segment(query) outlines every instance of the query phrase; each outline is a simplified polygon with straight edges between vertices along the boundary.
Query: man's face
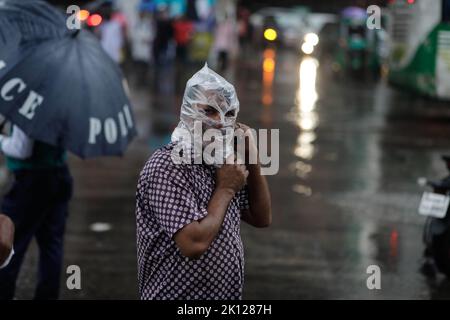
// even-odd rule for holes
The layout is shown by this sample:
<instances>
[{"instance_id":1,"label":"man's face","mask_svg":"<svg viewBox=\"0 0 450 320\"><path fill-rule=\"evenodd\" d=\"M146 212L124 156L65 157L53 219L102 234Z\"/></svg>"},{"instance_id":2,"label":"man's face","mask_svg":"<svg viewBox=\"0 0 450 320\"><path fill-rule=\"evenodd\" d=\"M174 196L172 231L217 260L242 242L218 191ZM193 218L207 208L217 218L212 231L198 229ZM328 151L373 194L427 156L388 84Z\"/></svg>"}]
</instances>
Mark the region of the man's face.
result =
<instances>
[{"instance_id":1,"label":"man's face","mask_svg":"<svg viewBox=\"0 0 450 320\"><path fill-rule=\"evenodd\" d=\"M232 134L229 130L234 128L237 113L236 109L231 109L227 111L221 111L211 105L198 103L194 108L202 115L201 125L203 136L209 130L214 129L220 131L218 136L216 132L212 141L209 135L202 142L203 149L213 141L216 142L220 142L222 155L225 160L231 153ZM217 151L215 148L211 155L214 158Z\"/></svg>"},{"instance_id":2,"label":"man's face","mask_svg":"<svg viewBox=\"0 0 450 320\"><path fill-rule=\"evenodd\" d=\"M221 118L221 115L219 111L215 108L209 105L201 104L197 104L197 109L209 119L212 120L209 124L205 124L205 129L212 128L216 129L220 129L224 128L224 124ZM237 112L233 109L226 112L224 121L228 123L230 121L235 118L236 113Z\"/></svg>"}]
</instances>

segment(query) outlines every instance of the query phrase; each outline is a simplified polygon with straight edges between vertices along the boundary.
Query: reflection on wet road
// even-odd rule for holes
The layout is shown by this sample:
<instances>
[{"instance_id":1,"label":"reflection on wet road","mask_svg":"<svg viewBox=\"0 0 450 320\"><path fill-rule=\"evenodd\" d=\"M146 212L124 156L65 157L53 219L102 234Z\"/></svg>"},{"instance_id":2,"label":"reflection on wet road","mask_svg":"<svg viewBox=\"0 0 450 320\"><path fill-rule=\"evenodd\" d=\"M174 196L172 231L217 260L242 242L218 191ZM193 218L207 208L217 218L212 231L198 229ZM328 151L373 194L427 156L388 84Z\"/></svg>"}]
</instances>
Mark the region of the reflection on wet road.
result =
<instances>
[{"instance_id":1,"label":"reflection on wet road","mask_svg":"<svg viewBox=\"0 0 450 320\"><path fill-rule=\"evenodd\" d=\"M293 165L296 173L300 178L305 179L312 169L312 166L306 162L312 160L315 150L315 146L314 142L316 138L314 130L318 124L318 114L314 111L318 97L316 89L317 71L319 63L316 59L307 57L301 61L299 69L299 87L297 93L296 101L295 120L301 131L298 136L296 146L294 152L298 159ZM310 187L300 184L296 184L293 188L295 192L308 196L312 196L312 191Z\"/></svg>"},{"instance_id":2,"label":"reflection on wet road","mask_svg":"<svg viewBox=\"0 0 450 320\"><path fill-rule=\"evenodd\" d=\"M296 299L300 298L349 299L450 298L450 284L440 278L428 282L418 271L423 248L421 240L424 219L416 214L422 189L415 184L418 176L438 177L446 173L438 157L450 149L450 104L421 98L391 88L382 80L377 82L335 77L329 72L326 63L312 58L301 58L295 53L268 49L247 55L224 75L235 84L241 103L240 120L256 128L280 128L280 172L269 178L272 196L274 218L272 228L260 230L245 226L242 233L246 251L246 277L244 297L250 299ZM140 86L130 76L130 85L140 134L123 159L101 159L84 162L77 159L71 160L76 186L66 240L66 265L77 264L82 268L82 291L62 290L62 298L137 298L134 204L135 187L139 171L153 149L169 140L171 131L178 122L178 113L185 82L197 67L162 69L154 86ZM23 270L18 292L18 298L30 298L36 257L31 253ZM381 290L368 290L366 286L368 265L379 265L382 273ZM93 225L104 232L94 232Z\"/></svg>"}]
</instances>

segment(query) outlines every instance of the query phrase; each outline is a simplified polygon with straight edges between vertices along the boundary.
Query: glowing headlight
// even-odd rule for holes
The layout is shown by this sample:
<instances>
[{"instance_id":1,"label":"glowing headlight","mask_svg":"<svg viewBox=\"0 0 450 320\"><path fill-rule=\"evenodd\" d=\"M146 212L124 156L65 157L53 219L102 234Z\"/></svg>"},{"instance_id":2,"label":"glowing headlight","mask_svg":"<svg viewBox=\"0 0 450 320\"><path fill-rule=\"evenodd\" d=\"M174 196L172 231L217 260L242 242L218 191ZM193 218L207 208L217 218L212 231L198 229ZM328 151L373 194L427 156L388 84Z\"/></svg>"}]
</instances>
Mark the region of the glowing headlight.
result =
<instances>
[{"instance_id":1,"label":"glowing headlight","mask_svg":"<svg viewBox=\"0 0 450 320\"><path fill-rule=\"evenodd\" d=\"M304 42L301 48L302 52L308 55L313 53L314 49L314 47L311 43L307 42Z\"/></svg>"},{"instance_id":2,"label":"glowing headlight","mask_svg":"<svg viewBox=\"0 0 450 320\"><path fill-rule=\"evenodd\" d=\"M313 33L309 33L305 35L304 38L305 43L308 43L312 45L312 46L316 46L319 42L319 38L317 34Z\"/></svg>"},{"instance_id":3,"label":"glowing headlight","mask_svg":"<svg viewBox=\"0 0 450 320\"><path fill-rule=\"evenodd\" d=\"M268 40L268 41L272 41L276 40L277 36L277 32L273 29L271 28L269 28L264 31L264 38Z\"/></svg>"}]
</instances>

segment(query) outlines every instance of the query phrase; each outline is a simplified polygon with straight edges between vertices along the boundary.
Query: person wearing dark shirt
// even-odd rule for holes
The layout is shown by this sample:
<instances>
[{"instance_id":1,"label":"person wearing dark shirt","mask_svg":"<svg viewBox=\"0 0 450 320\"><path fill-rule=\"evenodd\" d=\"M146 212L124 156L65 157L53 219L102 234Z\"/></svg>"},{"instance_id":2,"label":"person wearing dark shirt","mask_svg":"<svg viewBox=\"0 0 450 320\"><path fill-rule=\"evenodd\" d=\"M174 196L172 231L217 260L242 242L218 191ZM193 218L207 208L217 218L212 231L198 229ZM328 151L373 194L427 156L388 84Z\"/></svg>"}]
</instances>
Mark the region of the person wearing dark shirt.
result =
<instances>
[{"instance_id":1,"label":"person wearing dark shirt","mask_svg":"<svg viewBox=\"0 0 450 320\"><path fill-rule=\"evenodd\" d=\"M0 149L5 154L9 170L13 173L14 182L10 191L4 196L0 211L11 219L15 226L14 249L15 253L8 266L0 270L0 300L9 300L14 298L16 281L27 249L32 239L36 239L39 249L38 279L34 299L57 299L59 295L60 279L63 260L63 241L69 201L72 193L72 179L66 161L66 154L65 150L31 139L18 126L13 126L11 136L0 135Z\"/></svg>"}]
</instances>

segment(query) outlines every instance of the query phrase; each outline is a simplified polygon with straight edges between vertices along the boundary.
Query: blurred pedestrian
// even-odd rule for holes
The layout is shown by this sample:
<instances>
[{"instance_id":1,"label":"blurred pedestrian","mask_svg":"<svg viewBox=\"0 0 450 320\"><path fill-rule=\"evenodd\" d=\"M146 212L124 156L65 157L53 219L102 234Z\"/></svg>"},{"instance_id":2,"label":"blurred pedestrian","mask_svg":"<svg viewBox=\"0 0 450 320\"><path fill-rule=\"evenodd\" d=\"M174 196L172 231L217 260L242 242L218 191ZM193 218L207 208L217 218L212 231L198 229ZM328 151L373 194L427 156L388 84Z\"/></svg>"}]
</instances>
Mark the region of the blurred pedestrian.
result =
<instances>
[{"instance_id":1,"label":"blurred pedestrian","mask_svg":"<svg viewBox=\"0 0 450 320\"><path fill-rule=\"evenodd\" d=\"M14 299L16 282L24 257L31 240L35 238L39 249L38 274L34 299L58 299L63 259L63 244L69 201L72 195L73 184L67 163L66 149L83 158L124 154L126 147L136 135L135 123L130 102L127 95L122 74L117 66L87 30L67 30L66 14L41 1L10 1L0 8L0 55L8 69L0 100L1 111L6 118L14 124L8 136L0 135L0 150L6 157L6 163L14 178L13 185L3 198L0 211L11 219L15 227L14 248L15 254L8 266L0 271L0 299ZM105 120L110 123L117 134L108 135Z\"/></svg>"},{"instance_id":2,"label":"blurred pedestrian","mask_svg":"<svg viewBox=\"0 0 450 320\"><path fill-rule=\"evenodd\" d=\"M8 169L13 173L14 181L12 188L4 197L1 207L1 212L8 216L14 223L15 227L14 249L15 253L9 265L0 271L0 300L9 300L14 298L16 281L26 252L31 241L35 236L39 249L38 281L34 297L36 299L57 299L59 295L60 279L63 260L63 244L66 220L68 213L68 204L72 194L72 179L66 163L66 154L65 150L31 139L17 126L13 126L11 136L0 135L0 151L6 155Z\"/></svg>"},{"instance_id":3,"label":"blurred pedestrian","mask_svg":"<svg viewBox=\"0 0 450 320\"><path fill-rule=\"evenodd\" d=\"M102 12L104 20L99 27L100 42L103 48L108 54L116 63L121 64L124 62L124 52L125 40L124 27L119 19L113 19L113 9L112 5L107 4L102 8Z\"/></svg>"},{"instance_id":4,"label":"blurred pedestrian","mask_svg":"<svg viewBox=\"0 0 450 320\"><path fill-rule=\"evenodd\" d=\"M138 81L138 83L144 84L149 67L152 62L152 52L153 42L155 35L155 28L153 20L150 12L140 11L139 16L132 28L131 37L132 54L136 69Z\"/></svg>"},{"instance_id":5,"label":"blurred pedestrian","mask_svg":"<svg viewBox=\"0 0 450 320\"><path fill-rule=\"evenodd\" d=\"M250 18L250 12L247 8L243 7L239 7L238 12L238 19L237 23L238 27L239 42L240 46L244 46L249 43L250 39L250 34L251 34L249 18Z\"/></svg>"},{"instance_id":6,"label":"blurred pedestrian","mask_svg":"<svg viewBox=\"0 0 450 320\"><path fill-rule=\"evenodd\" d=\"M156 34L153 45L155 62L157 66L164 64L170 61L173 57L174 44L173 41L173 29L172 22L169 15L168 7L164 5L159 7L157 12L156 19Z\"/></svg>"},{"instance_id":7,"label":"blurred pedestrian","mask_svg":"<svg viewBox=\"0 0 450 320\"><path fill-rule=\"evenodd\" d=\"M225 71L228 67L229 61L234 49L236 49L238 39L237 36L237 29L236 25L230 17L226 14L222 19L218 21L215 32L215 43L214 47L218 55L218 67L221 72Z\"/></svg>"},{"instance_id":8,"label":"blurred pedestrian","mask_svg":"<svg viewBox=\"0 0 450 320\"><path fill-rule=\"evenodd\" d=\"M0 214L0 270L7 266L12 257L14 253L13 249L14 233L14 225L10 218L4 214Z\"/></svg>"},{"instance_id":9,"label":"blurred pedestrian","mask_svg":"<svg viewBox=\"0 0 450 320\"><path fill-rule=\"evenodd\" d=\"M188 20L186 16L183 15L174 21L173 25L175 42L176 42L176 56L179 61L183 63L186 63L188 59L188 46L192 37L194 30L194 25L192 21Z\"/></svg>"},{"instance_id":10,"label":"blurred pedestrian","mask_svg":"<svg viewBox=\"0 0 450 320\"><path fill-rule=\"evenodd\" d=\"M111 16L111 20L113 20L117 22L121 25L123 37L126 39L128 38L128 22L126 17L124 13L120 11L113 5L112 10Z\"/></svg>"},{"instance_id":11,"label":"blurred pedestrian","mask_svg":"<svg viewBox=\"0 0 450 320\"><path fill-rule=\"evenodd\" d=\"M181 121L172 135L172 142L154 153L144 166L138 183L136 211L140 299L203 299L218 299L225 300L241 298L244 278L244 255L240 232L241 219L254 227L268 227L271 222L270 195L266 180L261 174L259 163L245 165L241 164L225 164L198 162L175 163L172 156L180 152L190 152L196 144L205 146L202 142L184 138L192 136L194 129L194 122L198 121L207 129L220 129L240 127L246 132L249 128L235 122L239 111L239 104L234 87L206 66L188 81L181 109ZM250 138L246 146L247 152L257 155L256 145ZM232 155L227 147L224 158Z\"/></svg>"}]
</instances>

